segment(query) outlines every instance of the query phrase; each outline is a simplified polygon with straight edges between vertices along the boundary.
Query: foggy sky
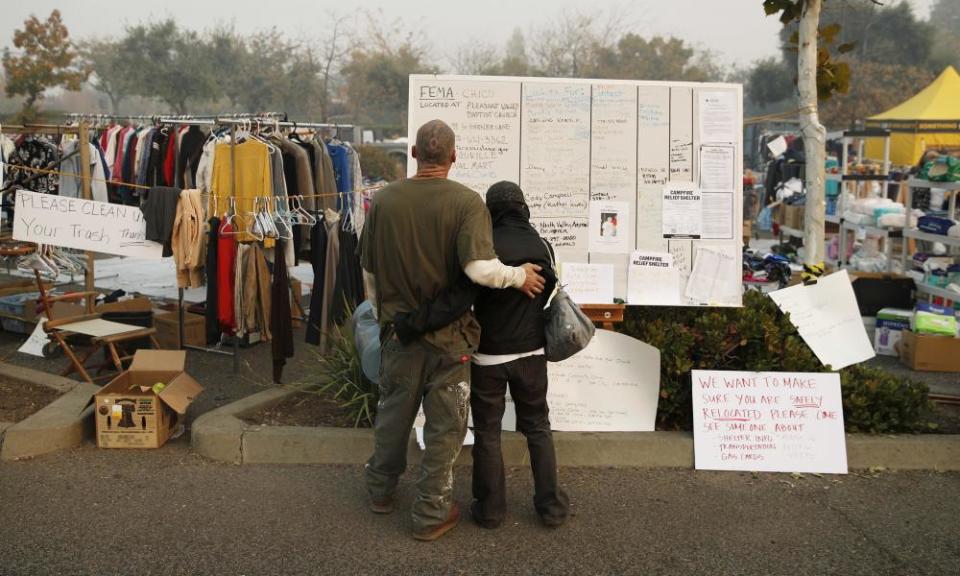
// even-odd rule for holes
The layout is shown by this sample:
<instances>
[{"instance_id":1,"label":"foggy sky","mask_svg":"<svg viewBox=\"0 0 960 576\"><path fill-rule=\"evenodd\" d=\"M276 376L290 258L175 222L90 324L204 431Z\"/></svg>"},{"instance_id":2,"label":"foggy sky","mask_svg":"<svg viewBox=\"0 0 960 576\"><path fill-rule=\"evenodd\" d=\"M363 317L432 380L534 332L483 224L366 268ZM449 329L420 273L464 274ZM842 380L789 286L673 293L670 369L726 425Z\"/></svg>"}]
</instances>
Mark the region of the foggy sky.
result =
<instances>
[{"instance_id":1,"label":"foggy sky","mask_svg":"<svg viewBox=\"0 0 960 576\"><path fill-rule=\"evenodd\" d=\"M780 26L775 17L764 17L761 0L637 0L633 2L618 0L367 0L273 0L269 2L244 0L166 0L159 2L120 0L3 0L0 10L0 46L11 46L13 32L31 13L43 18L54 8L60 9L73 38L122 35L122 25L172 16L182 25L199 31L222 23L232 23L242 33L275 26L297 37L320 38L332 11L356 14L356 29L362 30L365 19L363 11L381 11L388 21L401 17L406 28L421 28L428 41L432 60L446 69L458 47L472 41L481 41L501 46L516 27L526 32L563 11L586 13L590 10L618 10L628 6L628 29L644 36L672 35L714 53L721 63L747 65L755 60L779 53L776 34ZM932 0L909 0L921 18L927 17Z\"/></svg>"}]
</instances>

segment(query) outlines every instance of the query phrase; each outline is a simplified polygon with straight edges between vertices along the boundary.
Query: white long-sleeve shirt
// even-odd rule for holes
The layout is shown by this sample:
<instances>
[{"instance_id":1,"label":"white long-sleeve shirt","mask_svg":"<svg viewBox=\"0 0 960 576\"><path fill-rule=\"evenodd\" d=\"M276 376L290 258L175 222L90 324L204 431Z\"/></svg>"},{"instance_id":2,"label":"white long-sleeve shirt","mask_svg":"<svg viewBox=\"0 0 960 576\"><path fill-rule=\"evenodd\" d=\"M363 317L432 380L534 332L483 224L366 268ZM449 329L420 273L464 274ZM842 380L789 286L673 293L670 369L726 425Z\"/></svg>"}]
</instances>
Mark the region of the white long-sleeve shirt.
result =
<instances>
[{"instance_id":1,"label":"white long-sleeve shirt","mask_svg":"<svg viewBox=\"0 0 960 576\"><path fill-rule=\"evenodd\" d=\"M498 259L490 260L475 260L468 262L464 269L465 274L476 284L493 289L522 288L526 281L526 271L521 267L514 267L505 265ZM376 302L375 275L363 269L364 285L367 297L373 306L374 317L378 317L378 312L376 308Z\"/></svg>"}]
</instances>

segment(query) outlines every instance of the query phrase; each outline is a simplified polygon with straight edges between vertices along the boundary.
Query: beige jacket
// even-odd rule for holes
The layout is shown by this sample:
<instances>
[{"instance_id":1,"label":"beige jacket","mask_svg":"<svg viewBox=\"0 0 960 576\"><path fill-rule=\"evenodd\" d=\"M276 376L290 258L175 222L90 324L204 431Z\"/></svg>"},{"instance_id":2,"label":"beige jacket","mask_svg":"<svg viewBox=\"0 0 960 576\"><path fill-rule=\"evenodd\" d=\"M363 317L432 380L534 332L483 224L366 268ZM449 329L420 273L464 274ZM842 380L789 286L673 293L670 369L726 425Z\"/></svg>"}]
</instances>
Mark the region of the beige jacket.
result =
<instances>
[{"instance_id":1,"label":"beige jacket","mask_svg":"<svg viewBox=\"0 0 960 576\"><path fill-rule=\"evenodd\" d=\"M173 254L176 266L178 287L183 288L197 288L204 286L204 268L206 257L206 235L205 230L206 218L201 191L194 189L188 189L181 192L177 208L171 242Z\"/></svg>"}]
</instances>

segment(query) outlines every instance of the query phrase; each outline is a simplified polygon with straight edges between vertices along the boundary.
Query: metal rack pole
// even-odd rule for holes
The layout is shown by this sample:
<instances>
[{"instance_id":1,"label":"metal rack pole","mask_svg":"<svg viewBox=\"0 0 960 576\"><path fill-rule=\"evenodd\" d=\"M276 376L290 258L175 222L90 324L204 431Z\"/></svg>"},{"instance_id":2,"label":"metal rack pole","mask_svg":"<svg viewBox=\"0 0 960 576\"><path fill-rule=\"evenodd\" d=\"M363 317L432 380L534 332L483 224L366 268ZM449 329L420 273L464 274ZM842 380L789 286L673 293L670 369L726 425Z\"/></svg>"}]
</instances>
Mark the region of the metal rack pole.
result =
<instances>
[{"instance_id":1,"label":"metal rack pole","mask_svg":"<svg viewBox=\"0 0 960 576\"><path fill-rule=\"evenodd\" d=\"M231 197L236 199L236 124L232 124L230 128L230 133L231 137L230 142L231 167L230 176L230 183ZM239 336L235 332L233 340L233 374L239 374ZM242 303L235 303L235 305L242 305ZM241 265L238 261L237 265Z\"/></svg>"}]
</instances>

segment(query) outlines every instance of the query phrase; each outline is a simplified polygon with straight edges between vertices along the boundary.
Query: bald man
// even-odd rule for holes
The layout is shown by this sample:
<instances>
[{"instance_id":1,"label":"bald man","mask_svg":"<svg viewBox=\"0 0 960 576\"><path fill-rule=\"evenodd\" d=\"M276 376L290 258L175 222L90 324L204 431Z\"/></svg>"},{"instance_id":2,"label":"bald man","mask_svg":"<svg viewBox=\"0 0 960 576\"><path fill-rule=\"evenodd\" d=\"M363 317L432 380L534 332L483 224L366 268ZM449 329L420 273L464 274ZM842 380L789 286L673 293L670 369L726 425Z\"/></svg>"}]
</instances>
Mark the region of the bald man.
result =
<instances>
[{"instance_id":1,"label":"bald man","mask_svg":"<svg viewBox=\"0 0 960 576\"><path fill-rule=\"evenodd\" d=\"M456 157L455 134L446 123L434 119L419 128L412 154L418 163L415 176L391 184L377 193L366 220L360 242L361 259L368 299L375 304L381 328L380 398L375 426L375 449L364 470L372 511L383 514L392 512L399 475L406 469L407 444L412 426L421 403L425 414L424 449L412 512L414 539L429 541L437 539L457 525L461 512L452 498L452 466L461 448L467 425L470 387L470 360L479 343L480 329L472 311L404 346L396 337L393 321L398 313L414 311L451 287L463 273L479 285L496 289L518 289L531 298L543 292L544 282L539 266L529 264L517 267L502 265L494 251L490 215L479 193L447 178Z\"/></svg>"}]
</instances>

